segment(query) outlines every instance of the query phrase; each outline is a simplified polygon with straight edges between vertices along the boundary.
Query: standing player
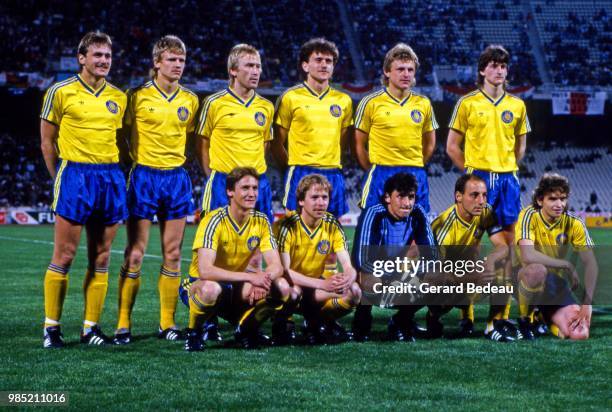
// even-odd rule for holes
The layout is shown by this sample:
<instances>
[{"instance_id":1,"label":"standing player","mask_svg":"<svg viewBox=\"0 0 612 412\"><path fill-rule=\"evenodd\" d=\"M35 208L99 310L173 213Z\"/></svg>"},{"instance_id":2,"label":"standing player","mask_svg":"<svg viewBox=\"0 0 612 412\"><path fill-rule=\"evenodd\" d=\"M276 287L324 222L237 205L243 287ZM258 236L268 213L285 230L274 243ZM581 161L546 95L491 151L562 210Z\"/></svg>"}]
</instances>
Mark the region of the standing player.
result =
<instances>
[{"instance_id":1,"label":"standing player","mask_svg":"<svg viewBox=\"0 0 612 412\"><path fill-rule=\"evenodd\" d=\"M532 204L521 211L516 231L516 236L522 268L518 271L520 312L519 329L525 339L535 339L528 316L529 305L538 305L552 332L560 337L575 340L587 339L589 335L592 310L591 306L598 274L598 266L592 249L593 243L583 221L578 217L567 211L570 188L568 180L564 177L557 174L545 174L540 180L534 192ZM580 306L570 291L570 285L564 276L564 271L570 275L571 288L575 288L579 281L575 266L565 259L571 247L577 251L583 264L585 273L585 294Z\"/></svg>"},{"instance_id":2,"label":"standing player","mask_svg":"<svg viewBox=\"0 0 612 412\"><path fill-rule=\"evenodd\" d=\"M455 198L455 204L440 214L432 223L432 227L436 240L445 259L474 259L483 234L488 232L489 240L496 249L486 257L485 271L492 275L498 262L502 262L508 253L508 247L496 217L491 207L487 203L487 190L485 181L476 175L470 174L464 174L457 179L454 192ZM473 305L459 307L462 311L462 319L459 333L454 337L470 337L473 333ZM441 325L438 321L440 315L453 307L431 307L428 319L428 331L431 337L441 336ZM502 325L498 325L499 332L495 334L495 340L512 340L512 336L507 336Z\"/></svg>"},{"instance_id":3,"label":"standing player","mask_svg":"<svg viewBox=\"0 0 612 412\"><path fill-rule=\"evenodd\" d=\"M188 335L185 348L189 351L198 351L204 349L202 331L203 323L218 311L220 315L237 324L236 339L245 349L258 347L259 326L269 317L279 310L289 298L290 286L282 276L283 270L269 222L265 214L253 210L257 201L259 172L252 168L235 168L225 179L229 205L210 212L200 221L193 245L193 257L189 272L193 283L187 285L187 295L190 312ZM266 263L265 271L248 272L247 265L259 248Z\"/></svg>"},{"instance_id":4,"label":"standing player","mask_svg":"<svg viewBox=\"0 0 612 412\"><path fill-rule=\"evenodd\" d=\"M130 136L131 157L133 162L128 184L128 204L130 217L127 224L128 242L125 253L125 259L119 276L119 316L114 341L117 345L131 343L131 313L140 284L141 266L148 242L151 225L156 214L159 222L163 260L158 279L158 287L160 299L160 314L159 337L168 340L180 339L181 335L176 327L174 319L180 281L180 253L186 218L194 210L191 181L186 171L182 166L185 161L185 150L188 134L194 131L194 121L199 102L197 95L179 84L185 65L186 47L178 37L168 35L158 40L153 47L153 79L136 89L128 92L129 101L124 124L131 129Z\"/></svg>"},{"instance_id":5,"label":"standing player","mask_svg":"<svg viewBox=\"0 0 612 412\"><path fill-rule=\"evenodd\" d=\"M416 71L419 65L418 57L408 45L399 43L387 52L383 66L382 89L363 98L358 106L355 117L356 156L361 167L368 172L365 179L360 206L365 209L378 203L383 193L384 182L391 176L399 172L411 173L416 176L418 186L416 196L416 203L422 206L426 213L430 211L427 176L424 166L432 155L435 144L435 131L438 127L429 99L412 91L415 81Z\"/></svg>"},{"instance_id":6,"label":"standing player","mask_svg":"<svg viewBox=\"0 0 612 412\"><path fill-rule=\"evenodd\" d=\"M271 223L273 219L271 200L271 189L265 173L267 168L265 158L265 152L272 137L271 130L274 108L272 103L255 92L259 82L261 71L261 62L259 52L252 46L245 44L237 44L230 52L228 58L229 87L210 96L204 101L196 131L200 138L195 141L201 163L207 178L203 194L202 209L203 214L226 205L228 201L225 191L225 180L228 173L236 167L254 167L259 175L259 194L256 209L267 215Z\"/></svg>"},{"instance_id":7,"label":"standing player","mask_svg":"<svg viewBox=\"0 0 612 412\"><path fill-rule=\"evenodd\" d=\"M478 89L461 98L457 103L450 122L447 144L447 152L456 167L479 176L487 182L488 196L488 203L492 205L508 245L512 245L514 238L514 226L520 210L520 185L517 177L518 163L525 153L526 135L531 130L527 116L525 104L521 99L505 92L508 69L509 53L500 45L491 45L484 50L479 58L477 83ZM498 319L508 319L510 297L505 303L491 306L490 317ZM490 321L486 331L491 336L494 325ZM460 149L463 143L466 150Z\"/></svg>"},{"instance_id":8,"label":"standing player","mask_svg":"<svg viewBox=\"0 0 612 412\"><path fill-rule=\"evenodd\" d=\"M272 148L279 165L284 168L288 165L285 180L285 191L282 204L288 211L297 210L296 190L301 178L312 173L317 173L327 177L333 189L328 211L338 218L349 210L344 190L344 181L341 168L341 155L346 146L349 128L352 124L352 101L348 95L330 87L330 82L334 68L338 61L339 52L335 44L322 38L315 38L304 43L300 49L298 65L304 76L304 82L285 91L277 100L275 119L275 138ZM288 150L285 149L285 143L288 139Z\"/></svg>"},{"instance_id":9,"label":"standing player","mask_svg":"<svg viewBox=\"0 0 612 412\"><path fill-rule=\"evenodd\" d=\"M259 175L259 191L256 209L267 215L270 222L274 221L271 199L272 195L270 184L265 173L267 169L265 154L272 139L271 125L273 120L274 108L272 103L255 92L258 85L262 69L259 52L252 46L245 44L238 44L230 51L227 63L229 78L229 87L210 96L203 103L197 129L196 149L202 166L207 178L203 193L201 208L203 214L228 204L228 199L225 191L227 174L236 167L254 167ZM220 341L216 319L214 317L207 327L206 337ZM254 262L261 259L255 255Z\"/></svg>"},{"instance_id":10,"label":"standing player","mask_svg":"<svg viewBox=\"0 0 612 412\"><path fill-rule=\"evenodd\" d=\"M41 114L41 147L46 166L51 176L55 179L52 209L56 215L53 257L44 277L45 320L44 325L44 348L64 347L60 327L60 320L68 284L68 273L78 247L83 226L87 232L88 266L84 282L85 309L81 343L96 345L108 343L109 339L104 335L98 325L108 286L108 269L111 245L117 231L119 221L127 217L125 179L119 165L119 152L116 142L117 129L121 128L123 114L126 108L127 99L125 94L105 80L110 70L112 58L112 43L109 35L99 32L89 32L81 40L78 47L78 62L81 68L80 73L54 85L46 91Z\"/></svg>"},{"instance_id":11,"label":"standing player","mask_svg":"<svg viewBox=\"0 0 612 412\"><path fill-rule=\"evenodd\" d=\"M425 210L421 205L415 204L417 189L417 181L413 174L399 172L393 175L384 184L384 193L379 203L364 210L359 219L355 234L355 239L352 252L355 268L359 271L361 288L367 290L366 280L374 271L369 253L372 248L389 246L394 247L410 246L414 241L418 245L435 247L435 240ZM389 337L394 340L403 341L414 341L415 325L413 319L414 315L420 306L407 306L400 306L398 312L389 320L388 331ZM353 334L356 341L365 341L369 339L372 321L371 306L361 305L357 307L353 323Z\"/></svg>"},{"instance_id":12,"label":"standing player","mask_svg":"<svg viewBox=\"0 0 612 412\"><path fill-rule=\"evenodd\" d=\"M346 339L347 335L343 328L337 323L337 319L348 314L360 301L361 291L356 281L357 274L351 263L343 230L336 218L327 211L332 190L331 184L323 175L311 174L303 177L297 187L297 213L288 216L279 224L278 237L282 263L293 284L293 299L303 295L301 304L306 322L306 332L308 341L312 343L324 340L325 336L320 335L322 325L330 338ZM277 321L273 330L273 338L275 342L289 343L291 334L283 322ZM326 260L330 253L335 252L344 272L326 276L325 265Z\"/></svg>"}]
</instances>

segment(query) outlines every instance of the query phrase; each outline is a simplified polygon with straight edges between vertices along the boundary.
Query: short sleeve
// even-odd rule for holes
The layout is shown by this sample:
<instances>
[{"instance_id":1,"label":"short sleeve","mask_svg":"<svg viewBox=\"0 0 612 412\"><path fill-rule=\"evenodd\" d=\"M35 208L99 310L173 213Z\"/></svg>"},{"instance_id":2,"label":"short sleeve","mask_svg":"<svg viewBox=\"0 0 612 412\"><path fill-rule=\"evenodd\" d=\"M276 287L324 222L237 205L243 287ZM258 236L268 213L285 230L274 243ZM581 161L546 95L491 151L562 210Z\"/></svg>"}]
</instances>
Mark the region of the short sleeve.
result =
<instances>
[{"instance_id":1,"label":"short sleeve","mask_svg":"<svg viewBox=\"0 0 612 412\"><path fill-rule=\"evenodd\" d=\"M525 105L524 102L521 106L521 111L520 118L516 125L515 132L515 136L520 136L528 133L531 132L531 129L528 118Z\"/></svg>"},{"instance_id":2,"label":"short sleeve","mask_svg":"<svg viewBox=\"0 0 612 412\"><path fill-rule=\"evenodd\" d=\"M291 98L286 93L278 97L275 109L275 117L274 124L281 126L285 129L289 130L291 125L292 119L292 113Z\"/></svg>"},{"instance_id":3,"label":"short sleeve","mask_svg":"<svg viewBox=\"0 0 612 412\"><path fill-rule=\"evenodd\" d=\"M195 130L196 130L196 134L210 138L212 133L214 117L215 107L212 96L209 96L204 102L197 123Z\"/></svg>"},{"instance_id":4,"label":"short sleeve","mask_svg":"<svg viewBox=\"0 0 612 412\"><path fill-rule=\"evenodd\" d=\"M351 126L352 124L353 126L353 116L352 101L349 96L349 98L347 98L347 103L345 107L343 120L342 123L342 128L346 128Z\"/></svg>"},{"instance_id":5,"label":"short sleeve","mask_svg":"<svg viewBox=\"0 0 612 412\"><path fill-rule=\"evenodd\" d=\"M261 235L260 248L261 252L267 252L265 251L275 250L278 248L276 240L272 232L272 229L267 217L261 217L261 232L260 237Z\"/></svg>"},{"instance_id":6,"label":"short sleeve","mask_svg":"<svg viewBox=\"0 0 612 412\"><path fill-rule=\"evenodd\" d=\"M453 129L463 134L467 132L468 124L467 120L468 118L468 106L462 98L457 103L453 112L451 119L449 123L449 128Z\"/></svg>"},{"instance_id":7,"label":"short sleeve","mask_svg":"<svg viewBox=\"0 0 612 412\"><path fill-rule=\"evenodd\" d=\"M332 226L333 227L332 240L331 250L335 253L343 250L347 250L346 239L345 234L341 226L335 221Z\"/></svg>"},{"instance_id":8,"label":"short sleeve","mask_svg":"<svg viewBox=\"0 0 612 412\"><path fill-rule=\"evenodd\" d=\"M426 111L425 117L424 128L423 132L425 133L430 132L439 128L433 109L433 108L430 102L428 102L428 107Z\"/></svg>"},{"instance_id":9,"label":"short sleeve","mask_svg":"<svg viewBox=\"0 0 612 412\"><path fill-rule=\"evenodd\" d=\"M186 130L188 134L194 132L196 123L197 115L199 108L199 100L196 96L192 96L192 109L191 111L192 115L190 118L189 123Z\"/></svg>"},{"instance_id":10,"label":"short sleeve","mask_svg":"<svg viewBox=\"0 0 612 412\"><path fill-rule=\"evenodd\" d=\"M43 100L43 104L40 116L40 118L55 124L59 125L61 122L63 114L62 103L62 94L60 89L59 91L56 87L52 86L46 92Z\"/></svg>"},{"instance_id":11,"label":"short sleeve","mask_svg":"<svg viewBox=\"0 0 612 412\"><path fill-rule=\"evenodd\" d=\"M359 103L355 116L355 128L369 134L371 127L371 119L373 108L373 104L372 100L366 97Z\"/></svg>"},{"instance_id":12,"label":"short sleeve","mask_svg":"<svg viewBox=\"0 0 612 412\"><path fill-rule=\"evenodd\" d=\"M273 135L272 126L274 114L274 108L270 103L270 105L267 118L266 117L266 122L264 132L264 142L270 141L273 140Z\"/></svg>"},{"instance_id":13,"label":"short sleeve","mask_svg":"<svg viewBox=\"0 0 612 412\"><path fill-rule=\"evenodd\" d=\"M123 122L125 126L130 126L133 124L135 117L135 102L136 98L135 93L133 89L129 89L126 93L127 97L127 105L124 116Z\"/></svg>"},{"instance_id":14,"label":"short sleeve","mask_svg":"<svg viewBox=\"0 0 612 412\"><path fill-rule=\"evenodd\" d=\"M581 219L576 217L572 217L571 220L572 224L571 231L571 243L573 247L577 250L585 250L594 246L593 242L589 235L588 231L585 224Z\"/></svg>"}]
</instances>

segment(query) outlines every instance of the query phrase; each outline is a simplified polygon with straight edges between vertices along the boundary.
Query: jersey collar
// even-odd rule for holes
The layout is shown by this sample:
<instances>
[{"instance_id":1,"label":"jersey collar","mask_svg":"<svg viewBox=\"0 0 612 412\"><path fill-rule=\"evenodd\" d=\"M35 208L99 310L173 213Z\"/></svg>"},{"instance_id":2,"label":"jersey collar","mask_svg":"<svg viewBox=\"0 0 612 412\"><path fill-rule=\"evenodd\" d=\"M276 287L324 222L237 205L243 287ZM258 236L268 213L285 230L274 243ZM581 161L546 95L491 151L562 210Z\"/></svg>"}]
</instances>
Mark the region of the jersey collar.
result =
<instances>
[{"instance_id":1,"label":"jersey collar","mask_svg":"<svg viewBox=\"0 0 612 412\"><path fill-rule=\"evenodd\" d=\"M321 221L317 227L313 230L309 229L309 228L303 221L300 215L299 220L299 221L302 227L311 240L316 234L319 230L323 222L323 220L321 220Z\"/></svg>"},{"instance_id":2,"label":"jersey collar","mask_svg":"<svg viewBox=\"0 0 612 412\"><path fill-rule=\"evenodd\" d=\"M233 97L242 105L246 107L249 107L250 105L254 100L257 94L258 93L254 92L252 97L247 101L246 102L235 93L231 88L232 87L227 87L227 92Z\"/></svg>"},{"instance_id":3,"label":"jersey collar","mask_svg":"<svg viewBox=\"0 0 612 412\"><path fill-rule=\"evenodd\" d=\"M505 90L504 93L496 100L495 100L484 91L484 89L479 89L482 94L495 106L497 106L502 100L505 96L506 94Z\"/></svg>"},{"instance_id":4,"label":"jersey collar","mask_svg":"<svg viewBox=\"0 0 612 412\"><path fill-rule=\"evenodd\" d=\"M541 209L539 209L538 212L539 216L541 220L545 226L547 230L551 230L558 225L562 219L562 216L561 216L554 222L552 224L548 222L542 214Z\"/></svg>"},{"instance_id":5,"label":"jersey collar","mask_svg":"<svg viewBox=\"0 0 612 412\"><path fill-rule=\"evenodd\" d=\"M329 85L320 95L310 88L306 82L303 82L304 87L315 97L321 100L328 94L331 89L331 88Z\"/></svg>"},{"instance_id":6,"label":"jersey collar","mask_svg":"<svg viewBox=\"0 0 612 412\"><path fill-rule=\"evenodd\" d=\"M228 217L228 219L232 227L238 234L238 235L242 235L247 227L251 217L250 215L241 228L233 219L229 211L229 206L226 206L226 213Z\"/></svg>"},{"instance_id":7,"label":"jersey collar","mask_svg":"<svg viewBox=\"0 0 612 412\"><path fill-rule=\"evenodd\" d=\"M388 90L387 87L384 87L384 92L395 102L401 106L405 106L403 105L411 98L412 94L412 92L403 100L401 101L393 96Z\"/></svg>"},{"instance_id":8,"label":"jersey collar","mask_svg":"<svg viewBox=\"0 0 612 412\"><path fill-rule=\"evenodd\" d=\"M178 94L180 90L180 86L178 87L177 88L177 89L173 94L169 96L161 90L161 89L153 79L152 82L152 83L155 88L160 93L163 98L169 102L171 102Z\"/></svg>"},{"instance_id":9,"label":"jersey collar","mask_svg":"<svg viewBox=\"0 0 612 412\"><path fill-rule=\"evenodd\" d=\"M105 79L102 85L97 91L93 89L84 81L83 80L79 74L78 74L76 75L77 79L85 89L96 97L98 97L102 92L105 88L107 83Z\"/></svg>"}]
</instances>

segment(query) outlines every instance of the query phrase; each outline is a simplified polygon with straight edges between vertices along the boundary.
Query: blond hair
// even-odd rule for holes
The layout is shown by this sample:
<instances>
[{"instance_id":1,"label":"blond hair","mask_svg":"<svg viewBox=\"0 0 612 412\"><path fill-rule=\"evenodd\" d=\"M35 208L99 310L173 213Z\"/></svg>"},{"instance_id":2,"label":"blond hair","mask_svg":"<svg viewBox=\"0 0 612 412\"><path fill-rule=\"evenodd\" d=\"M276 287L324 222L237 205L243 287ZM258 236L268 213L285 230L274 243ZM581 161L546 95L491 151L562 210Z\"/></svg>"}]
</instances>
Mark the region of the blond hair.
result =
<instances>
[{"instance_id":1,"label":"blond hair","mask_svg":"<svg viewBox=\"0 0 612 412\"><path fill-rule=\"evenodd\" d=\"M316 185L320 185L323 190L327 191L330 196L332 192L332 186L328 179L324 176L319 174L309 174L300 179L296 191L297 209L300 213L302 208L299 204L299 202L305 200L306 194L312 187Z\"/></svg>"},{"instance_id":2,"label":"blond hair","mask_svg":"<svg viewBox=\"0 0 612 412\"><path fill-rule=\"evenodd\" d=\"M229 71L238 69L239 59L242 54L254 55L260 58L260 55L258 51L255 47L245 43L241 43L234 46L231 50L228 56L227 63L227 67L229 78L230 84L232 86L234 79Z\"/></svg>"},{"instance_id":3,"label":"blond hair","mask_svg":"<svg viewBox=\"0 0 612 412\"><path fill-rule=\"evenodd\" d=\"M184 43L178 36L172 35L166 35L161 38L154 44L152 52L152 59L154 64L161 61L162 53L166 51L178 54L187 55L186 47ZM153 67L149 72L151 78L155 78L157 74L158 68Z\"/></svg>"},{"instance_id":4,"label":"blond hair","mask_svg":"<svg viewBox=\"0 0 612 412\"><path fill-rule=\"evenodd\" d=\"M408 45L404 43L398 43L387 52L383 63L383 74L381 78L381 81L384 86L388 86L389 81L387 77L384 72L388 72L391 70L391 66L394 61L410 61L414 62L415 66L415 71L419 66L419 60L416 54L412 48Z\"/></svg>"}]
</instances>

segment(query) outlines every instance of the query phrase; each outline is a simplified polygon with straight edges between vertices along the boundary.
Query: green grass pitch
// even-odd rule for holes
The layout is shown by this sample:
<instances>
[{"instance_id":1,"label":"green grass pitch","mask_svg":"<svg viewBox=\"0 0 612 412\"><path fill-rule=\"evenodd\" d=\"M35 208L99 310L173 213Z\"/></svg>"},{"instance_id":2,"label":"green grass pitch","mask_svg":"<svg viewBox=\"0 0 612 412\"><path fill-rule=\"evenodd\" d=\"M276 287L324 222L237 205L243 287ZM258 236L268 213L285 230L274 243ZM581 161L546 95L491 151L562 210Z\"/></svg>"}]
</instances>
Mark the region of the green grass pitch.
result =
<instances>
[{"instance_id":1,"label":"green grass pitch","mask_svg":"<svg viewBox=\"0 0 612 412\"><path fill-rule=\"evenodd\" d=\"M62 350L43 350L42 345L43 298L43 275L52 253L53 230L51 226L30 227L0 226L0 255L2 264L0 298L2 320L0 326L1 391L62 391L69 394L69 409L183 410L188 409L219 410L381 410L443 409L450 410L612 409L610 379L612 351L612 312L604 309L593 315L591 340L583 342L569 342L546 336L535 342L493 343L482 338L459 341L437 340L405 344L377 341L364 344L349 343L337 346L268 348L252 351L210 345L204 353L186 353L180 344L156 339L158 317L157 276L160 264L158 227L153 228L147 259L143 267L143 281L133 314L136 342L126 347L85 347L77 344L83 306L82 281L86 262L84 248L80 249L70 274L70 283L62 320L63 330L68 347ZM101 326L110 335L116 322L117 277L126 235L122 228L113 247L109 290ZM390 312L375 308L375 331L383 332ZM196 228L188 227L184 244L184 270L188 268L189 251ZM612 244L612 231L592 230L596 244ZM180 327L187 325L187 310L179 303L177 318ZM486 308L477 309L477 329L482 331ZM456 316L452 314L444 318L448 329L456 327ZM232 340L229 326L223 323L223 331L228 341Z\"/></svg>"}]
</instances>

